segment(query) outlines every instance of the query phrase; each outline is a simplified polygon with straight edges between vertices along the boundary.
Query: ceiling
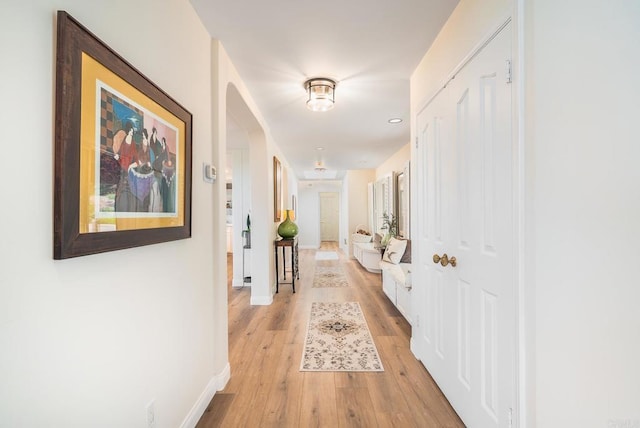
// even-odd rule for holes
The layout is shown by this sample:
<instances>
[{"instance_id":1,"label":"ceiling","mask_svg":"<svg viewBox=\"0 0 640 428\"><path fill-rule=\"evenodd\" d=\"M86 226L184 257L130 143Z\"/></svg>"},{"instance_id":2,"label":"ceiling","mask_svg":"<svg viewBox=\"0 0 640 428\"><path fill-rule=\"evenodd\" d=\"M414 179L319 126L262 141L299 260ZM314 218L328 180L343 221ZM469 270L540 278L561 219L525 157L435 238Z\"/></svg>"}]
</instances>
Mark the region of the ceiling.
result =
<instances>
[{"instance_id":1,"label":"ceiling","mask_svg":"<svg viewBox=\"0 0 640 428\"><path fill-rule=\"evenodd\" d=\"M311 178L304 172L313 172L316 161L322 161L328 171L315 178L343 178L345 170L375 168L410 141L409 82L410 76L459 0L402 0L398 1L344 0L326 0L319 2L304 0L190 0L212 38L220 40L266 122L271 135L299 179ZM311 112L305 105L307 96L303 84L311 77L328 77L338 82L335 92L335 108L326 112ZM230 127L229 146L246 144L234 123ZM404 119L398 124L387 123L392 118Z\"/></svg>"}]
</instances>

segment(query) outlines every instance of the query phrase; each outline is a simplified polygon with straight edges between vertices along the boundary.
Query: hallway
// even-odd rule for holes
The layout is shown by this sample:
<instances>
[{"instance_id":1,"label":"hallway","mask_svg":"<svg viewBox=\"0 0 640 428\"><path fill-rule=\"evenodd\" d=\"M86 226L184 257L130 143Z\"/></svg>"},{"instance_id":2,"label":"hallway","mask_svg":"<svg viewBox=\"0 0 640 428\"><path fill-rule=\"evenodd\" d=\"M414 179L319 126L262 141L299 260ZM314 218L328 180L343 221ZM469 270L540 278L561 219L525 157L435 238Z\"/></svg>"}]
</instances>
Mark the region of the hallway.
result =
<instances>
[{"instance_id":1,"label":"hallway","mask_svg":"<svg viewBox=\"0 0 640 428\"><path fill-rule=\"evenodd\" d=\"M231 255L228 256L229 346L231 378L225 389L216 394L198 424L200 428L221 427L460 427L462 423L420 362L414 358L409 348L411 327L382 292L380 275L367 272L354 260L349 260L338 248L337 244L324 242L321 251L337 251L350 286L338 288L312 288L316 250L300 250L300 280L296 282L296 294L292 294L290 284L282 284L271 306L249 306L250 288L231 289ZM328 302L359 301L385 368L385 372L300 372L299 367L311 305L313 301Z\"/></svg>"}]
</instances>

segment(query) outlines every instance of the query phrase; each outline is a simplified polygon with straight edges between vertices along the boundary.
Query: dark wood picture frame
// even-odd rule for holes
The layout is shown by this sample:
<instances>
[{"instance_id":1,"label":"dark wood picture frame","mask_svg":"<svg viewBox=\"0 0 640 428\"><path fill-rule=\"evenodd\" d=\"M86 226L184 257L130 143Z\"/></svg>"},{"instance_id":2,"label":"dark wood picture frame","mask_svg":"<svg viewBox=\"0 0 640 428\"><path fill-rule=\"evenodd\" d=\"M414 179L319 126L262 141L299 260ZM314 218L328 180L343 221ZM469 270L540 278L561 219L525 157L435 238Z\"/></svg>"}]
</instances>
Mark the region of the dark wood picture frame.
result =
<instances>
[{"instance_id":1,"label":"dark wood picture frame","mask_svg":"<svg viewBox=\"0 0 640 428\"><path fill-rule=\"evenodd\" d=\"M56 99L55 103L54 259L63 259L187 238L191 237L192 123L192 114L63 10L57 12ZM143 137L142 127L148 123L158 123L168 131L166 141L156 140L164 152L154 157L156 161L161 160L157 169L148 158L145 164L141 155L125 169L109 176L115 181L120 177L120 182L111 185L109 196L115 201L109 211L103 208L103 185L108 181L103 179L104 140L110 142L111 167L124 164L124 158L116 148L114 130L105 125L104 98L100 98L106 91L99 88L99 79L88 78L92 70L99 75L116 82L114 94L124 93L123 100L129 100L127 93L132 93L130 104L109 93L111 104L127 105L145 119L136 128L137 140L125 137L130 151L143 146L136 142ZM119 208L113 189L120 184L135 165L144 166L148 169L136 175L148 179L145 188L152 188L159 195L157 180L170 190L163 194L165 205L158 209L144 211L142 201L136 210ZM150 156L152 143L145 136L143 153ZM96 227L97 219L105 222L104 227ZM130 194L139 188L131 183ZM112 137L105 137L105 128ZM119 135L127 134L121 127ZM140 200L142 192L138 191L137 196Z\"/></svg>"},{"instance_id":2,"label":"dark wood picture frame","mask_svg":"<svg viewBox=\"0 0 640 428\"><path fill-rule=\"evenodd\" d=\"M273 158L274 190L274 222L278 222L283 219L282 212L282 167L280 162L275 155Z\"/></svg>"},{"instance_id":3,"label":"dark wood picture frame","mask_svg":"<svg viewBox=\"0 0 640 428\"><path fill-rule=\"evenodd\" d=\"M406 208L407 210L406 200L407 196L406 189L406 182L404 170L396 175L396 188L397 202L396 200L397 212L398 236L405 238L407 237L407 215Z\"/></svg>"}]
</instances>

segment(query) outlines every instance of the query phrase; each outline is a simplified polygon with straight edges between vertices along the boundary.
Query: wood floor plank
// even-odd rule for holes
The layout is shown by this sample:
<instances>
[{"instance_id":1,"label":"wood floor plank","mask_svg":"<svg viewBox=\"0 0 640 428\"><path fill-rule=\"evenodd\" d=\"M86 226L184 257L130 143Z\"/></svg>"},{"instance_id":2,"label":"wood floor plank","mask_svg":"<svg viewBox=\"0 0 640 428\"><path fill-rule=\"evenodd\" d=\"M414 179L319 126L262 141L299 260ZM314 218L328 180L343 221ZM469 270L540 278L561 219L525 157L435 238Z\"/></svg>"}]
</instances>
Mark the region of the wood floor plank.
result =
<instances>
[{"instance_id":1,"label":"wood floor plank","mask_svg":"<svg viewBox=\"0 0 640 428\"><path fill-rule=\"evenodd\" d=\"M217 428L222 426L222 422L230 408L232 403L235 398L235 394L223 393L215 395L196 426L196 428Z\"/></svg>"},{"instance_id":2,"label":"wood floor plank","mask_svg":"<svg viewBox=\"0 0 640 428\"><path fill-rule=\"evenodd\" d=\"M367 376L365 380L370 394L371 400L376 411L389 414L400 413L411 414L410 409L404 397L398 397L397 392L399 388L394 375L389 369L382 373L376 373L378 376Z\"/></svg>"},{"instance_id":3,"label":"wood floor plank","mask_svg":"<svg viewBox=\"0 0 640 428\"><path fill-rule=\"evenodd\" d=\"M424 369L421 363L414 358L409 350L399 345L395 337L380 337L385 356L392 353L396 358L388 358L388 368L395 378L400 392L407 403L414 419L420 422L420 426L437 427L445 426L458 427L464 427L452 408L435 383Z\"/></svg>"},{"instance_id":4,"label":"wood floor plank","mask_svg":"<svg viewBox=\"0 0 640 428\"><path fill-rule=\"evenodd\" d=\"M334 372L320 373L305 372L303 376L303 383L299 423L299 427L307 427L311 428L334 427L338 426L337 403L335 377Z\"/></svg>"},{"instance_id":5,"label":"wood floor plank","mask_svg":"<svg viewBox=\"0 0 640 428\"><path fill-rule=\"evenodd\" d=\"M357 428L355 427L369 428L378 426L373 405L370 398L369 393L367 388L337 388L338 427L342 427Z\"/></svg>"},{"instance_id":6,"label":"wood floor plank","mask_svg":"<svg viewBox=\"0 0 640 428\"><path fill-rule=\"evenodd\" d=\"M366 388L367 384L365 376L365 373L359 372L335 372L336 386L338 388Z\"/></svg>"},{"instance_id":7,"label":"wood floor plank","mask_svg":"<svg viewBox=\"0 0 640 428\"><path fill-rule=\"evenodd\" d=\"M225 424L230 420L230 426L261 426L263 413L272 383L274 379L273 377L282 348L284 335L282 331L269 331L265 330L261 335L260 339L252 354L245 355L241 358L251 360L249 367L243 375L239 376L236 397L234 401L234 408L242 411L229 412L224 420Z\"/></svg>"},{"instance_id":8,"label":"wood floor plank","mask_svg":"<svg viewBox=\"0 0 640 428\"><path fill-rule=\"evenodd\" d=\"M303 378L298 375L299 371L299 365L302 354L302 348L297 344L285 344L282 352L279 358L278 366L274 374L274 377L262 420L264 426L291 427L298 427L300 411Z\"/></svg>"},{"instance_id":9,"label":"wood floor plank","mask_svg":"<svg viewBox=\"0 0 640 428\"><path fill-rule=\"evenodd\" d=\"M355 260L349 260L334 243L322 243L321 251L336 251L350 286L335 288L312 288L315 267L315 250L299 250L300 280L296 280L296 294L291 293L290 286L282 287L270 306L250 306L251 287L232 288L230 278L228 283L229 337L229 358L231 377L224 390L216 394L198 424L200 428L223 427L419 427L462 427L462 423L429 374L408 348L412 328L382 292L380 275L367 272ZM312 302L343 302L354 301L360 304L385 370L381 372L300 372L299 368ZM230 276L232 259L228 257L228 273Z\"/></svg>"}]
</instances>

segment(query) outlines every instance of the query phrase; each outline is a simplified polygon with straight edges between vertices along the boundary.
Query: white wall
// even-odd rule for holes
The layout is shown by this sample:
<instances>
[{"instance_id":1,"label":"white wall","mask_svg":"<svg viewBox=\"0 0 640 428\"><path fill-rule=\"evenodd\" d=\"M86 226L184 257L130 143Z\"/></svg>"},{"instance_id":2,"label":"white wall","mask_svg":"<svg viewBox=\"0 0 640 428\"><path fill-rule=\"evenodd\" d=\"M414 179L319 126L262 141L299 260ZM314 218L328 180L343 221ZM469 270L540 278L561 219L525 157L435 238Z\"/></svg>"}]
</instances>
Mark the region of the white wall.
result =
<instances>
[{"instance_id":1,"label":"white wall","mask_svg":"<svg viewBox=\"0 0 640 428\"><path fill-rule=\"evenodd\" d=\"M383 163L375 170L375 178L376 180L387 174L391 172L399 173L403 171L405 166L406 162L410 160L411 156L411 144L406 144Z\"/></svg>"},{"instance_id":2,"label":"white wall","mask_svg":"<svg viewBox=\"0 0 640 428\"><path fill-rule=\"evenodd\" d=\"M348 210L348 225L346 238L349 243L349 248L348 255L353 257L353 251L351 243L351 234L355 232L358 225L364 225L364 228L370 230L368 225L369 221L369 199L367 184L375 180L375 170L371 169L365 170L351 170L347 172Z\"/></svg>"},{"instance_id":3,"label":"white wall","mask_svg":"<svg viewBox=\"0 0 640 428\"><path fill-rule=\"evenodd\" d=\"M320 234L320 215L319 192L332 192L341 193L341 183L337 181L300 181L298 184L298 213L296 213L296 223L299 228L298 240L300 248L319 248L321 243Z\"/></svg>"},{"instance_id":4,"label":"white wall","mask_svg":"<svg viewBox=\"0 0 640 428\"><path fill-rule=\"evenodd\" d=\"M293 209L297 210L299 206L297 199L298 199L298 181L296 177L294 171L287 167L287 195L285 195L285 209ZM292 196L295 196L296 200L296 205L294 208L293 203ZM294 215L298 215L295 212Z\"/></svg>"},{"instance_id":5,"label":"white wall","mask_svg":"<svg viewBox=\"0 0 640 428\"><path fill-rule=\"evenodd\" d=\"M160 7L155 1L95 0L23 1L11 0L2 3L3 24L0 28L0 48L3 58L0 85L3 100L1 115L5 156L12 161L5 163L4 207L0 215L2 242L0 250L0 426L146 427L146 404L155 399L156 427L178 427L185 421L188 427L194 404L207 402L214 390L223 384L227 367L226 302L213 289L227 287L214 281L214 270L221 267L213 260L214 221L220 221L220 231L224 231L224 220L216 213L212 222L214 188L201 180L201 165L212 158L211 98L206 95L211 87L210 39L188 2L181 0L165 0ZM193 237L189 239L61 261L52 260L53 126L54 119L55 9L65 9L193 114Z\"/></svg>"},{"instance_id":6,"label":"white wall","mask_svg":"<svg viewBox=\"0 0 640 428\"><path fill-rule=\"evenodd\" d=\"M578 1L535 0L526 2L526 141L527 195L529 227L527 237L529 245L527 287L535 289L537 351L535 359L537 378L537 426L623 427L640 426L640 285L639 242L640 238L640 149L637 124L640 110L636 95L640 93L640 3L634 0Z\"/></svg>"},{"instance_id":7,"label":"white wall","mask_svg":"<svg viewBox=\"0 0 640 428\"><path fill-rule=\"evenodd\" d=\"M410 85L411 109L416 110L423 106L445 82L445 79L463 59L466 55L470 53L480 40L492 32L497 25L510 15L512 6L512 0L461 0L449 19L426 54L412 75ZM415 141L414 129L410 141Z\"/></svg>"}]
</instances>

